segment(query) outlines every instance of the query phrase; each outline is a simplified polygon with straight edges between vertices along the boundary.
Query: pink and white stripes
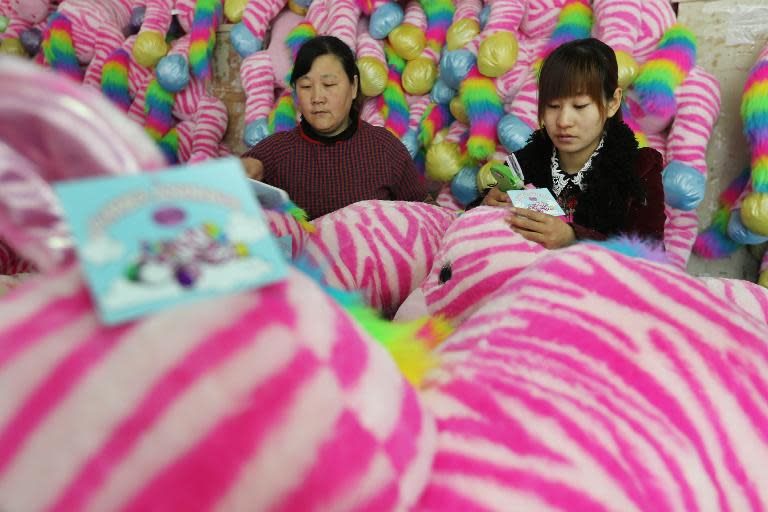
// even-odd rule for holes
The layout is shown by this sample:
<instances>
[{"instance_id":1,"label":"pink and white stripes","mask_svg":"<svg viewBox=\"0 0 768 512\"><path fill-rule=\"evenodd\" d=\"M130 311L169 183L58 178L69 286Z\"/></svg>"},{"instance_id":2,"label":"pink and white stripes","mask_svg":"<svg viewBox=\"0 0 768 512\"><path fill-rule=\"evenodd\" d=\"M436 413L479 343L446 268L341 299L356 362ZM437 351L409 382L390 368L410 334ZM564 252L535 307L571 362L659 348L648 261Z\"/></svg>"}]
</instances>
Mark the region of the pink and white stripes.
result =
<instances>
[{"instance_id":1,"label":"pink and white stripes","mask_svg":"<svg viewBox=\"0 0 768 512\"><path fill-rule=\"evenodd\" d=\"M663 35L677 20L670 2L666 0L643 0L642 4L641 21L641 29L635 47L631 53L639 65L642 65L656 48Z\"/></svg>"},{"instance_id":2,"label":"pink and white stripes","mask_svg":"<svg viewBox=\"0 0 768 512\"><path fill-rule=\"evenodd\" d=\"M453 23L465 19L472 20L479 23L479 15L483 6L483 2L480 0L458 0L454 2L455 8L453 19L452 18Z\"/></svg>"},{"instance_id":3,"label":"pink and white stripes","mask_svg":"<svg viewBox=\"0 0 768 512\"><path fill-rule=\"evenodd\" d=\"M327 24L329 21L329 10L325 0L313 0L309 7L305 16L307 22L313 26L318 34L327 34Z\"/></svg>"},{"instance_id":4,"label":"pink and white stripes","mask_svg":"<svg viewBox=\"0 0 768 512\"><path fill-rule=\"evenodd\" d=\"M408 299L407 307L419 312L426 310L432 315L442 315L452 322L460 323L490 298L494 291L548 251L539 244L528 241L512 231L504 220L507 214L505 208L479 207L462 214L446 231L431 268L413 298ZM406 320L413 319L409 311L399 311L397 319ZM416 301L425 302L417 306Z\"/></svg>"},{"instance_id":5,"label":"pink and white stripes","mask_svg":"<svg viewBox=\"0 0 768 512\"><path fill-rule=\"evenodd\" d=\"M435 206L414 202L362 201L312 221L317 230L306 241L305 252L322 270L330 285L349 290L360 290L369 305L391 316L406 298L423 280L432 264L445 231L455 218L453 213Z\"/></svg>"},{"instance_id":6,"label":"pink and white stripes","mask_svg":"<svg viewBox=\"0 0 768 512\"><path fill-rule=\"evenodd\" d=\"M434 445L434 425L386 352L359 331L349 318L307 278L294 272L285 283L215 301L176 308L121 327L106 328L97 323L90 299L75 268L55 276L26 282L11 302L1 299L0 340L0 383L5 391L0 409L0 508L11 510L145 509L149 508L211 510L399 509L413 505L426 481ZM32 475L46 473L46 484L42 489ZM37 320L43 314L48 320L45 327Z\"/></svg>"},{"instance_id":7,"label":"pink and white stripes","mask_svg":"<svg viewBox=\"0 0 768 512\"><path fill-rule=\"evenodd\" d=\"M437 420L438 444L431 480L416 508L422 510L612 510L632 511L671 510L762 510L768 503L768 489L764 485L764 461L768 459L768 328L738 307L712 294L700 281L670 267L630 258L594 246L582 245L552 252L498 290L440 349L445 365L422 396Z\"/></svg>"},{"instance_id":8,"label":"pink and white stripes","mask_svg":"<svg viewBox=\"0 0 768 512\"><path fill-rule=\"evenodd\" d=\"M592 7L595 20L592 32L594 36L612 47L616 51L622 51L630 55L634 52L640 34L642 6L642 0L594 0Z\"/></svg>"},{"instance_id":9,"label":"pink and white stripes","mask_svg":"<svg viewBox=\"0 0 768 512\"><path fill-rule=\"evenodd\" d=\"M249 1L243 12L242 22L256 38L263 41L269 28L269 24L285 6L288 0L260 0L258 1Z\"/></svg>"},{"instance_id":10,"label":"pink and white stripes","mask_svg":"<svg viewBox=\"0 0 768 512\"><path fill-rule=\"evenodd\" d=\"M386 60L383 43L381 40L374 39L370 34L368 30L367 23L361 20L362 27L358 26L358 32L356 52L357 59L368 57L374 59L382 64L386 69Z\"/></svg>"},{"instance_id":11,"label":"pink and white stripes","mask_svg":"<svg viewBox=\"0 0 768 512\"><path fill-rule=\"evenodd\" d=\"M425 32L427 28L427 19L423 8L417 0L409 0L406 5L404 11L404 16L402 24L412 25L422 32Z\"/></svg>"},{"instance_id":12,"label":"pink and white stripes","mask_svg":"<svg viewBox=\"0 0 768 512\"><path fill-rule=\"evenodd\" d=\"M698 229L699 216L696 210L685 211L665 205L666 220L664 230L664 243L670 263L679 268L684 270L689 260Z\"/></svg>"},{"instance_id":13,"label":"pink and white stripes","mask_svg":"<svg viewBox=\"0 0 768 512\"><path fill-rule=\"evenodd\" d=\"M696 169L705 176L707 175L706 151L712 130L720 112L720 86L718 80L713 76L699 67L694 67L685 79L675 91L675 100L678 107L668 135L666 161L679 161Z\"/></svg>"},{"instance_id":14,"label":"pink and white stripes","mask_svg":"<svg viewBox=\"0 0 768 512\"><path fill-rule=\"evenodd\" d=\"M275 79L271 59L268 53L261 51L252 54L243 59L240 69L240 77L243 89L246 93L245 114L244 120L246 125L260 118L266 118L271 111L274 103L274 83Z\"/></svg>"},{"instance_id":15,"label":"pink and white stripes","mask_svg":"<svg viewBox=\"0 0 768 512\"><path fill-rule=\"evenodd\" d=\"M329 21L326 33L336 36L349 46L354 54L358 41L357 32L358 20L360 16L360 9L354 0L333 0L330 4L328 15Z\"/></svg>"}]
</instances>

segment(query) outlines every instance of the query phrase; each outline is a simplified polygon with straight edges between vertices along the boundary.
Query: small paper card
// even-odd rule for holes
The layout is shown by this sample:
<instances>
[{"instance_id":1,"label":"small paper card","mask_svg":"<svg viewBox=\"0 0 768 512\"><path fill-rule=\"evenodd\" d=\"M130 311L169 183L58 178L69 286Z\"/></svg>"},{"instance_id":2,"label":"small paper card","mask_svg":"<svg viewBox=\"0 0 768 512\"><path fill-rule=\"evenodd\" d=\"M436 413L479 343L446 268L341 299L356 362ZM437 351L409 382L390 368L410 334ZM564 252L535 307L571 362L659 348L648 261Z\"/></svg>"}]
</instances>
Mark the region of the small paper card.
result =
<instances>
[{"instance_id":1,"label":"small paper card","mask_svg":"<svg viewBox=\"0 0 768 512\"><path fill-rule=\"evenodd\" d=\"M512 190L507 192L514 207L524 208L554 216L563 216L564 212L549 190L545 188L530 188L532 189Z\"/></svg>"},{"instance_id":2,"label":"small paper card","mask_svg":"<svg viewBox=\"0 0 768 512\"><path fill-rule=\"evenodd\" d=\"M284 190L253 179L249 179L252 190L262 207L268 209L277 209L282 205L290 200L288 193Z\"/></svg>"},{"instance_id":3,"label":"small paper card","mask_svg":"<svg viewBox=\"0 0 768 512\"><path fill-rule=\"evenodd\" d=\"M177 304L265 285L283 279L287 273L287 265L248 183L238 159L229 158L158 172L97 178L57 183L55 187L76 244L76 249L101 318L108 324L114 324Z\"/></svg>"}]
</instances>

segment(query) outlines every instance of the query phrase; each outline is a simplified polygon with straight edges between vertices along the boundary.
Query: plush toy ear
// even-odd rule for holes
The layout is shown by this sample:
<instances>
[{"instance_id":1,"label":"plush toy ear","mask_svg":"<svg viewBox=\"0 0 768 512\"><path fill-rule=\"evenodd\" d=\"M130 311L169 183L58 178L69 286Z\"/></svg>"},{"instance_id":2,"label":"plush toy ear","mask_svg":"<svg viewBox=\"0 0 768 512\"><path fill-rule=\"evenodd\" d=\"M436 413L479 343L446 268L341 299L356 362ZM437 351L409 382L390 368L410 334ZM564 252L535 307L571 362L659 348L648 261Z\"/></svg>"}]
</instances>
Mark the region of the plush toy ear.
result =
<instances>
[{"instance_id":1,"label":"plush toy ear","mask_svg":"<svg viewBox=\"0 0 768 512\"><path fill-rule=\"evenodd\" d=\"M58 203L49 184L55 181L96 175L140 172L165 166L165 161L156 145L149 139L144 131L98 93L23 60L10 58L0 61L0 143L2 166L0 170L0 218L0 236L24 257L29 259L41 270L51 269L66 261L71 255L71 242L63 227Z\"/></svg>"}]
</instances>

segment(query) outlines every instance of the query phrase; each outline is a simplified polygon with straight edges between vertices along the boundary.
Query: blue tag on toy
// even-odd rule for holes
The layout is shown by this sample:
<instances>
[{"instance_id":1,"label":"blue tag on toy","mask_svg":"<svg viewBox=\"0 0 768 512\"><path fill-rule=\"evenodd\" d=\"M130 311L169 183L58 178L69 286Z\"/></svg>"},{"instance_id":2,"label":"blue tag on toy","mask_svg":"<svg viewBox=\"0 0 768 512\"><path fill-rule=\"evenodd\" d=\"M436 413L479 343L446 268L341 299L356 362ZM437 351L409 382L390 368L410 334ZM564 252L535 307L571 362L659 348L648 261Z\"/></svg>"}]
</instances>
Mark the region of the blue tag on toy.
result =
<instances>
[{"instance_id":1,"label":"blue tag on toy","mask_svg":"<svg viewBox=\"0 0 768 512\"><path fill-rule=\"evenodd\" d=\"M105 323L114 324L174 305L265 285L283 279L287 273L287 266L281 250L268 228L262 211L255 198L237 158L228 158L157 172L60 182L55 187L74 238L78 255L100 315Z\"/></svg>"}]
</instances>

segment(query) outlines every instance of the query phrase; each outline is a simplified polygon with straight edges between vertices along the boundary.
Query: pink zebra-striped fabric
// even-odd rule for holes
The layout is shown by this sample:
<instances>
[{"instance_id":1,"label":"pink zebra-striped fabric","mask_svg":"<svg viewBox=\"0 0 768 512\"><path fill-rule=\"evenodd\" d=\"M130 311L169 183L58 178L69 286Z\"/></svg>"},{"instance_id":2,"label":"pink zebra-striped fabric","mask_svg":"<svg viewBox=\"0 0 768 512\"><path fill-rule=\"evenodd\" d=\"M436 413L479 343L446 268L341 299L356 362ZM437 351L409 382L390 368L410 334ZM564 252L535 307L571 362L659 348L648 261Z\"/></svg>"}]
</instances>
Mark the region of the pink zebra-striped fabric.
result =
<instances>
[{"instance_id":1,"label":"pink zebra-striped fabric","mask_svg":"<svg viewBox=\"0 0 768 512\"><path fill-rule=\"evenodd\" d=\"M246 125L260 118L267 118L274 104L274 85L275 79L271 58L266 51L252 53L244 59L240 68L240 79L246 94L245 111L245 121Z\"/></svg>"},{"instance_id":2,"label":"pink zebra-striped fabric","mask_svg":"<svg viewBox=\"0 0 768 512\"><path fill-rule=\"evenodd\" d=\"M307 22L313 26L318 34L327 34L326 30L328 22L328 8L325 0L313 0L309 6L305 17Z\"/></svg>"},{"instance_id":3,"label":"pink zebra-striped fabric","mask_svg":"<svg viewBox=\"0 0 768 512\"><path fill-rule=\"evenodd\" d=\"M490 9L487 23L481 34L484 39L498 31L507 31L516 34L524 17L526 9L526 0L509 0L503 1L495 0L489 3Z\"/></svg>"},{"instance_id":4,"label":"pink zebra-striped fabric","mask_svg":"<svg viewBox=\"0 0 768 512\"><path fill-rule=\"evenodd\" d=\"M631 54L639 65L642 65L656 48L663 35L676 21L676 17L671 4L668 0L642 0L642 6L641 19L642 23L639 35L635 46Z\"/></svg>"},{"instance_id":5,"label":"pink zebra-striped fabric","mask_svg":"<svg viewBox=\"0 0 768 512\"><path fill-rule=\"evenodd\" d=\"M288 0L262 0L257 2L252 1L248 2L243 12L242 22L255 37L263 41L269 29L269 24L285 6Z\"/></svg>"},{"instance_id":6,"label":"pink zebra-striped fabric","mask_svg":"<svg viewBox=\"0 0 768 512\"><path fill-rule=\"evenodd\" d=\"M436 206L417 202L385 201L363 201L338 210L313 221L317 231L309 236L305 244L305 253L322 269L329 284L346 290L360 290L368 304L391 316L407 297L423 280L432 264L446 230L456 217L453 212Z\"/></svg>"},{"instance_id":7,"label":"pink zebra-striped fabric","mask_svg":"<svg viewBox=\"0 0 768 512\"><path fill-rule=\"evenodd\" d=\"M768 288L744 280L727 278L701 277L700 279L711 292L729 303L739 307L759 321L768 325Z\"/></svg>"},{"instance_id":8,"label":"pink zebra-striped fabric","mask_svg":"<svg viewBox=\"0 0 768 512\"><path fill-rule=\"evenodd\" d=\"M329 5L329 24L327 29L328 33L337 37L347 44L354 54L356 50L357 42L357 30L358 20L360 16L360 9L354 0L333 0Z\"/></svg>"},{"instance_id":9,"label":"pink zebra-striped fabric","mask_svg":"<svg viewBox=\"0 0 768 512\"><path fill-rule=\"evenodd\" d=\"M72 24L72 40L78 59L81 63L89 63L94 56L94 52L97 44L97 37L101 28L109 24L117 30L122 30L128 23L130 16L130 9L121 0L105 0L95 3L89 0L66 0L59 5L57 11L67 17Z\"/></svg>"},{"instance_id":10,"label":"pink zebra-striped fabric","mask_svg":"<svg viewBox=\"0 0 768 512\"><path fill-rule=\"evenodd\" d=\"M163 34L167 33L172 21L172 10L174 6L174 0L147 0L145 4L146 8L141 28L139 34L149 31L156 32Z\"/></svg>"},{"instance_id":11,"label":"pink zebra-striped fabric","mask_svg":"<svg viewBox=\"0 0 768 512\"><path fill-rule=\"evenodd\" d=\"M671 264L682 270L686 269L698 231L699 216L696 210L686 211L673 208L667 205L665 209L666 218L664 230L664 243L669 261Z\"/></svg>"},{"instance_id":12,"label":"pink zebra-striped fabric","mask_svg":"<svg viewBox=\"0 0 768 512\"><path fill-rule=\"evenodd\" d=\"M700 67L695 66L685 79L675 91L675 100L678 107L667 138L667 147L666 162L675 160L695 168L705 176L707 175L706 149L715 123L719 117L720 107L720 85L718 80Z\"/></svg>"},{"instance_id":13,"label":"pink zebra-striped fabric","mask_svg":"<svg viewBox=\"0 0 768 512\"><path fill-rule=\"evenodd\" d=\"M408 508L419 496L429 474L435 440L434 423L387 353L360 330L311 280L295 272L283 283L255 291L170 309L133 323L107 328L99 324L78 269L72 268L52 276L27 281L0 302L0 509L11 511L56 510L399 510Z\"/></svg>"},{"instance_id":14,"label":"pink zebra-striped fabric","mask_svg":"<svg viewBox=\"0 0 768 512\"><path fill-rule=\"evenodd\" d=\"M567 0L528 0L526 10L520 28L522 34L528 38L533 39L549 38L557 23L560 12L562 8Z\"/></svg>"},{"instance_id":15,"label":"pink zebra-striped fabric","mask_svg":"<svg viewBox=\"0 0 768 512\"><path fill-rule=\"evenodd\" d=\"M292 241L292 257L296 260L303 252L310 234L299 223L293 216L287 213L270 210L264 210L266 220L271 233L278 238L285 236L290 236Z\"/></svg>"},{"instance_id":16,"label":"pink zebra-striped fabric","mask_svg":"<svg viewBox=\"0 0 768 512\"><path fill-rule=\"evenodd\" d=\"M488 300L494 291L534 261L547 252L540 244L526 240L512 231L504 220L507 215L507 209L483 206L473 209L460 216L446 231L432 267L413 298L409 297L403 308L397 315L397 320L411 320L423 315L425 311L432 315L442 315L455 324L459 324Z\"/></svg>"},{"instance_id":17,"label":"pink zebra-striped fabric","mask_svg":"<svg viewBox=\"0 0 768 512\"><path fill-rule=\"evenodd\" d=\"M356 54L357 59L365 57L373 58L378 61L386 68L386 61L383 43L382 41L375 39L371 36L368 28L368 24L365 18L359 20L358 28L358 32Z\"/></svg>"},{"instance_id":18,"label":"pink zebra-striped fabric","mask_svg":"<svg viewBox=\"0 0 768 512\"><path fill-rule=\"evenodd\" d=\"M408 24L414 26L421 32L425 32L427 28L427 19L423 8L417 0L409 0L405 6L402 24Z\"/></svg>"},{"instance_id":19,"label":"pink zebra-striped fabric","mask_svg":"<svg viewBox=\"0 0 768 512\"><path fill-rule=\"evenodd\" d=\"M455 9L452 21L454 23L464 19L473 20L479 23L479 15L484 3L480 0L454 0Z\"/></svg>"},{"instance_id":20,"label":"pink zebra-striped fabric","mask_svg":"<svg viewBox=\"0 0 768 512\"><path fill-rule=\"evenodd\" d=\"M464 210L464 206L460 204L453 194L452 195L450 184L445 184L439 191L435 200L436 204L442 207L458 213Z\"/></svg>"},{"instance_id":21,"label":"pink zebra-striped fabric","mask_svg":"<svg viewBox=\"0 0 768 512\"><path fill-rule=\"evenodd\" d=\"M642 0L594 0L592 7L595 20L593 28L593 36L608 44L616 51L623 51L631 55L635 49L636 44L640 34L642 6Z\"/></svg>"},{"instance_id":22,"label":"pink zebra-striped fabric","mask_svg":"<svg viewBox=\"0 0 768 512\"><path fill-rule=\"evenodd\" d=\"M442 345L443 369L434 375L422 397L438 421L438 447L430 482L416 508L421 511L562 510L618 511L701 510L759 511L768 507L765 467L768 448L768 327L734 305L714 295L698 280L668 266L632 259L594 246L582 245L551 252L503 286Z\"/></svg>"}]
</instances>

